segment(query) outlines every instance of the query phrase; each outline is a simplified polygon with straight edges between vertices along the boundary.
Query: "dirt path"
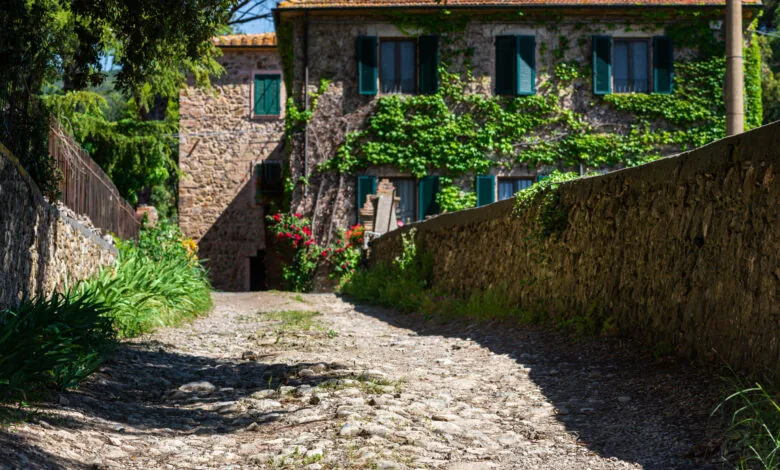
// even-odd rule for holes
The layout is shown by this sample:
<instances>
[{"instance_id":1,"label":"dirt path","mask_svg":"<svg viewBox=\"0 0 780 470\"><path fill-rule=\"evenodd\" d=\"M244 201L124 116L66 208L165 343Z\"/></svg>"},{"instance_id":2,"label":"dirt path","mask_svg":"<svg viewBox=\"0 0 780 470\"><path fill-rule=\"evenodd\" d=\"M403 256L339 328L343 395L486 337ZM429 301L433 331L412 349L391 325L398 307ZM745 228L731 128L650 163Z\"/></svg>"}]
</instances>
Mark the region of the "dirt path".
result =
<instances>
[{"instance_id":1,"label":"dirt path","mask_svg":"<svg viewBox=\"0 0 780 470\"><path fill-rule=\"evenodd\" d=\"M231 469L256 468L359 469L426 468L467 469L668 469L721 468L713 451L718 430L707 416L718 394L718 383L689 368L643 358L618 340L570 342L565 336L533 328L461 323L442 325L373 308L355 307L331 295L298 295L283 293L215 294L215 310L209 317L124 344L112 360L78 390L61 395L28 422L0 431L0 465L4 468Z\"/></svg>"}]
</instances>

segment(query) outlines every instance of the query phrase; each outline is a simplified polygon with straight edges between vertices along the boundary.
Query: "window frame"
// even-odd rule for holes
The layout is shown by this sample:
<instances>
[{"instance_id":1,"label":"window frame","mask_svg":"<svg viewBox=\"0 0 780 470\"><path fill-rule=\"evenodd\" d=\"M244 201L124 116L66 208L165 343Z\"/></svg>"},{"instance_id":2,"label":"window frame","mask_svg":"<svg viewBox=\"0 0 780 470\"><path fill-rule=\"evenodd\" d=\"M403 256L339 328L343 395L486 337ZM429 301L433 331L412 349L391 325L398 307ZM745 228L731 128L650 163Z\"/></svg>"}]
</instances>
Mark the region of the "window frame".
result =
<instances>
[{"instance_id":1,"label":"window frame","mask_svg":"<svg viewBox=\"0 0 780 470\"><path fill-rule=\"evenodd\" d=\"M286 92L284 84L283 74L281 69L255 69L251 71L250 80L250 98L249 102L250 110L250 120L277 120L284 119L285 115ZM257 76L279 76L279 114L257 114L255 108L255 83Z\"/></svg>"},{"instance_id":2,"label":"window frame","mask_svg":"<svg viewBox=\"0 0 780 470\"><path fill-rule=\"evenodd\" d=\"M652 37L619 37L612 36L611 47L611 77L612 94L629 94L633 93L642 94L652 94L654 89L653 77L654 73L653 57L654 53ZM647 60L646 62L647 86L646 90L641 92L633 91L623 92L617 91L615 80L616 59L615 48L617 42L623 42L627 43L638 42L644 42L647 46ZM628 46L628 63L629 81L633 80L632 76L633 72L632 68L633 62L633 57L632 48Z\"/></svg>"},{"instance_id":3,"label":"window frame","mask_svg":"<svg viewBox=\"0 0 780 470\"><path fill-rule=\"evenodd\" d=\"M386 37L378 37L377 45L378 49L377 71L378 89L378 94L383 95L416 95L420 94L419 89L419 38L411 38L403 36L390 36ZM411 92L384 92L382 80L382 66L383 62L382 45L385 42L394 42L392 43L411 42L414 46L414 63L413 67L414 85L414 90ZM396 47L394 60L400 63L401 59L400 47ZM400 83L400 77L401 71L400 67L396 67L395 79Z\"/></svg>"},{"instance_id":4,"label":"window frame","mask_svg":"<svg viewBox=\"0 0 780 470\"><path fill-rule=\"evenodd\" d=\"M398 189L395 183L400 180L406 181L410 181L412 184L414 194L413 197L413 206L414 212L412 216L412 219L409 223L410 224L418 221L420 211L419 202L419 179L409 176L399 176L397 177L381 177L389 180L393 184L396 189L396 197L400 197L397 191ZM398 219L398 212L396 211L397 221ZM404 225L408 224L404 221Z\"/></svg>"},{"instance_id":5,"label":"window frame","mask_svg":"<svg viewBox=\"0 0 780 470\"><path fill-rule=\"evenodd\" d=\"M533 176L498 176L496 179L496 201L500 201L510 199L520 191L520 189L515 190L510 197L505 199L501 199L501 183L504 183L510 181L514 183L520 181L528 181L532 184L536 182L536 178Z\"/></svg>"}]
</instances>

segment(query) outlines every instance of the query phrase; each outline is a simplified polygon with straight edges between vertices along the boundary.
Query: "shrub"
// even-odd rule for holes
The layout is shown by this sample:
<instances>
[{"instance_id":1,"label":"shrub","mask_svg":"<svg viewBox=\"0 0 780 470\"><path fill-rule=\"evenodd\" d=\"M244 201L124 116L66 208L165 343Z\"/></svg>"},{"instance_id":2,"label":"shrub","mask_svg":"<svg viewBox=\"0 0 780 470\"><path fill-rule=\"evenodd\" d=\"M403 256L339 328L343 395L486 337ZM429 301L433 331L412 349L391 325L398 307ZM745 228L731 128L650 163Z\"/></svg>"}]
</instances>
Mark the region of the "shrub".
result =
<instances>
[{"instance_id":1,"label":"shrub","mask_svg":"<svg viewBox=\"0 0 780 470\"><path fill-rule=\"evenodd\" d=\"M60 389L74 386L82 379L94 371L112 349L116 336L106 305L88 293L82 292L78 294L53 294L49 299L41 298L24 301L17 307L0 311L0 325L2 329L0 335L0 399L14 398L20 394L24 396L32 389L39 386L51 387Z\"/></svg>"},{"instance_id":2,"label":"shrub","mask_svg":"<svg viewBox=\"0 0 780 470\"><path fill-rule=\"evenodd\" d=\"M119 246L120 254L115 268L105 269L95 278L82 283L78 287L78 291L91 296L106 304L109 310L108 314L118 326L120 337L130 337L149 332L158 327L175 325L188 318L192 318L207 311L211 307L210 285L206 271L197 257L197 250L191 240L184 239L176 225L163 223L156 228L143 228L138 241L121 242Z\"/></svg>"},{"instance_id":3,"label":"shrub","mask_svg":"<svg viewBox=\"0 0 780 470\"><path fill-rule=\"evenodd\" d=\"M312 289L314 276L319 266L329 266L331 279L339 279L339 288L351 277L358 263L364 232L363 227L359 225L352 226L348 231L339 231L334 242L326 246L319 245L312 234L310 221L300 214L289 214L280 213L267 217L269 231L277 240L277 252L283 257L282 266L282 276L286 289L298 292L306 292Z\"/></svg>"}]
</instances>

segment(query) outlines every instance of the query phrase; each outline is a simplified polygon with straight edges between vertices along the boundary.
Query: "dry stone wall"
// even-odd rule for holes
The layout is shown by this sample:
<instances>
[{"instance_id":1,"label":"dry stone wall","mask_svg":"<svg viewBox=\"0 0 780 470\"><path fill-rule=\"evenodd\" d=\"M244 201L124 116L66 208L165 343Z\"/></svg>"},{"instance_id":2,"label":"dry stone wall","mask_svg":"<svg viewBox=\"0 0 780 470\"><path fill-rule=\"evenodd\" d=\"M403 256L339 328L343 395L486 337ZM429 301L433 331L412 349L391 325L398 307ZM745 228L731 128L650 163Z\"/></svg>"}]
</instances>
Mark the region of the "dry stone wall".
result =
<instances>
[{"instance_id":1,"label":"dry stone wall","mask_svg":"<svg viewBox=\"0 0 780 470\"><path fill-rule=\"evenodd\" d=\"M213 81L211 90L188 86L180 93L180 131L179 164L183 175L179 185L179 222L185 236L192 237L198 242L200 256L205 259L215 288L228 291L249 291L250 257L255 257L260 250L266 250L264 216L264 207L256 199L256 190L253 170L255 165L267 159L284 160L284 116L252 118L251 98L254 73L275 71L281 73L281 66L278 52L274 48L250 49L225 49L219 60L226 72L218 79ZM286 95L282 90L282 104Z\"/></svg>"},{"instance_id":2,"label":"dry stone wall","mask_svg":"<svg viewBox=\"0 0 780 470\"><path fill-rule=\"evenodd\" d=\"M780 374L780 183L777 178L780 161L780 122L679 155L623 171L561 184L559 188L560 203L551 208L566 221L561 232L547 237L540 235L539 210L544 206L540 198L529 208L515 214L515 201L507 200L476 209L443 215L390 233L373 242L372 263L390 262L401 250L401 234L415 227L418 246L433 257L432 288L463 295L500 288L525 311L540 313L559 323L569 320L593 322L608 332L626 335L691 358L724 361L741 371Z\"/></svg>"},{"instance_id":3,"label":"dry stone wall","mask_svg":"<svg viewBox=\"0 0 780 470\"><path fill-rule=\"evenodd\" d=\"M116 249L82 224L66 216L46 201L16 158L0 144L0 268L0 308L16 305L21 299L47 295L54 291L61 291L67 286L96 274L103 267L113 263L117 255Z\"/></svg>"}]
</instances>

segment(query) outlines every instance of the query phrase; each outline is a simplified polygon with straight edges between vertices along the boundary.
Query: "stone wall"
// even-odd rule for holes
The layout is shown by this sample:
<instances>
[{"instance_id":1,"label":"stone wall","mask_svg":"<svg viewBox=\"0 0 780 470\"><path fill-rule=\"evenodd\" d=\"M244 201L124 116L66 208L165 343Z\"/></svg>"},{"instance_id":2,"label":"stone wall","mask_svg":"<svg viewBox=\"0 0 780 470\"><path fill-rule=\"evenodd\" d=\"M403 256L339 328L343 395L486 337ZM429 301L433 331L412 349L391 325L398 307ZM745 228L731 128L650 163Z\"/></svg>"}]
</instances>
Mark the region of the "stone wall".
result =
<instances>
[{"instance_id":1,"label":"stone wall","mask_svg":"<svg viewBox=\"0 0 780 470\"><path fill-rule=\"evenodd\" d=\"M295 91L298 102L302 103L305 73L303 58L309 57L309 92L314 94L323 78L331 80L331 85L318 101L318 107L308 128L308 147L305 151L302 138L295 139L290 161L295 188L292 209L309 215L315 222L314 232L321 238L329 237L334 229L356 223L356 175L336 174L316 171L317 165L333 157L348 132L363 129L380 96L363 96L359 94L357 80L356 41L359 36L398 37L416 34L414 28L401 30L390 17L379 14L344 14L312 12L307 21L302 15L281 18L292 29L294 65L292 76L286 78ZM539 95L548 95L556 65L562 63L575 64L585 71L591 68L591 39L593 34L610 35L617 38L649 38L664 34L665 20L649 19L635 12L601 9L584 13L564 10L544 13L525 11L523 16L515 12L475 14L462 33L440 41L440 57L448 57L450 72L462 74L469 68L473 71L473 80L468 85L468 92L492 95L495 67L495 36L505 34L531 34L536 36L536 88ZM593 95L590 79L575 80L561 92L561 106L584 116L587 123L599 132L628 134L636 120L628 113L619 111ZM525 165L505 166L503 161L490 171L496 176L535 177L540 171L549 172L550 168L530 168ZM367 168L364 173L384 177L410 176L394 168ZM684 60L695 55L693 50L677 43L674 60ZM466 175L454 182L467 191L473 191L474 175ZM309 176L306 185L299 182L304 173L304 159L308 159ZM672 146L658 151L668 156L681 150ZM432 174L446 175L447 169L434 169ZM559 47L562 38L566 40L567 48ZM308 30L308 55L304 49ZM472 53L466 65L466 50ZM664 123L671 131L675 127ZM552 137L540 136L541 141Z\"/></svg>"},{"instance_id":2,"label":"stone wall","mask_svg":"<svg viewBox=\"0 0 780 470\"><path fill-rule=\"evenodd\" d=\"M61 213L47 202L17 160L0 144L0 268L0 308L14 305L24 298L46 295L54 291L59 291L97 273L101 267L109 265L115 261L117 252L115 248L81 224Z\"/></svg>"},{"instance_id":3,"label":"stone wall","mask_svg":"<svg viewBox=\"0 0 780 470\"><path fill-rule=\"evenodd\" d=\"M417 242L433 257L433 287L461 295L500 287L524 310L545 313L557 321L577 318L608 326L615 332L642 340L654 346L669 346L685 357L725 362L745 372L780 374L780 184L776 178L780 163L780 122L673 157L666 158L643 166L562 184L559 189L560 202L551 208L566 221L561 232L547 237L540 235L537 219L541 202L513 216L514 201L508 200L476 209L445 215L392 232L373 242L372 263L389 262L400 252L400 235L415 226Z\"/></svg>"},{"instance_id":4,"label":"stone wall","mask_svg":"<svg viewBox=\"0 0 780 470\"><path fill-rule=\"evenodd\" d=\"M254 72L282 71L277 49L265 47L259 48L224 49L220 61L226 72L219 78L212 81L213 90L189 86L180 93L180 134L179 163L182 175L179 187L179 220L183 233L199 242L200 256L205 259L215 288L228 291L244 291L249 289L250 259L266 248L264 219L266 209L257 201L253 167L265 159L284 160L284 115L272 118L252 118L251 96ZM282 105L286 97L282 89Z\"/></svg>"}]
</instances>

